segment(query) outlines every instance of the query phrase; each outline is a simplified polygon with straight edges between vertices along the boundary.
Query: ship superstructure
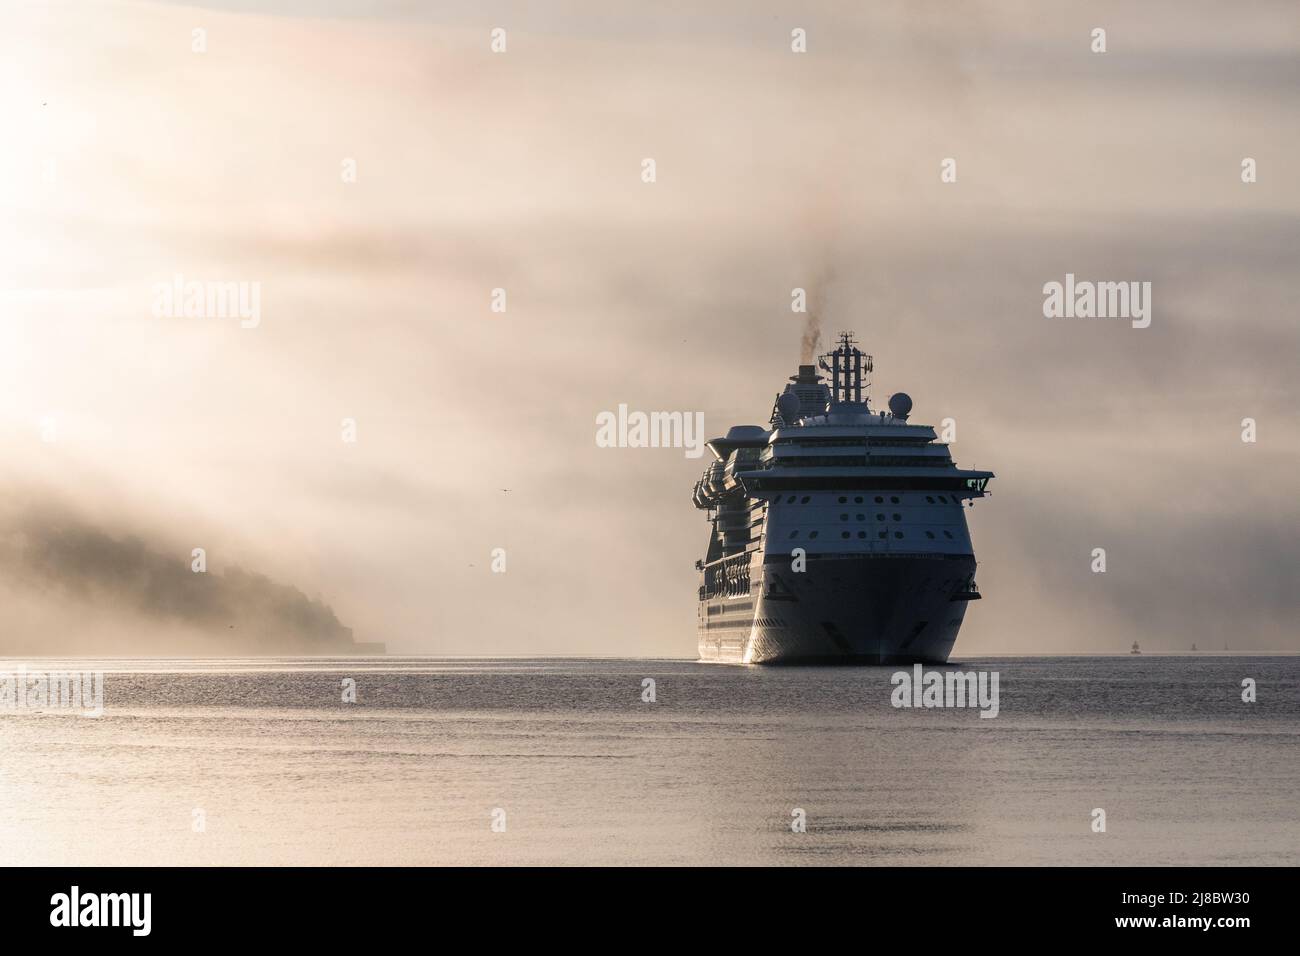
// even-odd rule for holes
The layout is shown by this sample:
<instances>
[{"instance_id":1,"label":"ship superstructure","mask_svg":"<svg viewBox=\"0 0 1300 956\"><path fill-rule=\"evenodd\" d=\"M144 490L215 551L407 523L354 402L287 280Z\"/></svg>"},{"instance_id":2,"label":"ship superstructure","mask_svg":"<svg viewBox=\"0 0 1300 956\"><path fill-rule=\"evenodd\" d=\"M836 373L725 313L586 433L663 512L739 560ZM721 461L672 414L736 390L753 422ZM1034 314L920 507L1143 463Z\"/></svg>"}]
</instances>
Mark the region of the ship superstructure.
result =
<instances>
[{"instance_id":1,"label":"ship superstructure","mask_svg":"<svg viewBox=\"0 0 1300 956\"><path fill-rule=\"evenodd\" d=\"M695 505L708 513L711 529L706 557L699 563L699 652L703 660L733 663L844 663L885 664L947 661L969 603L981 597L974 580L976 564L963 505L985 495L992 472L958 469L932 427L909 422L912 400L901 392L889 398L889 411L870 409L867 392L873 360L857 347L850 332L841 334L838 347L814 365L802 365L775 402L768 427L743 424L707 444L715 457L694 489Z\"/></svg>"}]
</instances>

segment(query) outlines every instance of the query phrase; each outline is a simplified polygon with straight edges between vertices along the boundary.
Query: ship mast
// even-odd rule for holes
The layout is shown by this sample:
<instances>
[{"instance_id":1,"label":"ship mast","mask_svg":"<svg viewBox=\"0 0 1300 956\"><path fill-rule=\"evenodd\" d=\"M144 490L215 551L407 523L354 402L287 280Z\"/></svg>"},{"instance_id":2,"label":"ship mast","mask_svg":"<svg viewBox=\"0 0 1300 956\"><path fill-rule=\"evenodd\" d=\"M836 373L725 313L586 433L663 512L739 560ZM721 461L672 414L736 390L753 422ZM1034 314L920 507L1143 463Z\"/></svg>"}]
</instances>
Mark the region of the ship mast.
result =
<instances>
[{"instance_id":1,"label":"ship mast","mask_svg":"<svg viewBox=\"0 0 1300 956\"><path fill-rule=\"evenodd\" d=\"M840 344L834 351L820 357L819 367L832 373L832 400L836 403L846 403L863 404L864 388L870 387L869 374L873 369L872 356L866 354L856 347L853 334L847 331L840 334ZM831 364L826 364L829 357Z\"/></svg>"}]
</instances>

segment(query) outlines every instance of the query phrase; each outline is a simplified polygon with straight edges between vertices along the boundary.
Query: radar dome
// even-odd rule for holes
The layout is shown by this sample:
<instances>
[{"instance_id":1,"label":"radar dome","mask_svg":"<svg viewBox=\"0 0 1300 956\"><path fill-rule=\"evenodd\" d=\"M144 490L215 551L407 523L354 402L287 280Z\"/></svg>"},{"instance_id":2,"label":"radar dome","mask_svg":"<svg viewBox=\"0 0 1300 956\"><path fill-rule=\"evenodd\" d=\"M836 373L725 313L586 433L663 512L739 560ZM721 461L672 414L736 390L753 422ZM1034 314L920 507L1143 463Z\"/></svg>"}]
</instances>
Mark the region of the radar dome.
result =
<instances>
[{"instance_id":1,"label":"radar dome","mask_svg":"<svg viewBox=\"0 0 1300 956\"><path fill-rule=\"evenodd\" d=\"M888 403L890 411L894 417L902 420L906 420L910 413L913 406L912 399L905 393L896 393L889 398Z\"/></svg>"},{"instance_id":2,"label":"radar dome","mask_svg":"<svg viewBox=\"0 0 1300 956\"><path fill-rule=\"evenodd\" d=\"M801 402L798 396L790 390L782 394L777 402L777 409L785 425L792 425L798 420Z\"/></svg>"}]
</instances>

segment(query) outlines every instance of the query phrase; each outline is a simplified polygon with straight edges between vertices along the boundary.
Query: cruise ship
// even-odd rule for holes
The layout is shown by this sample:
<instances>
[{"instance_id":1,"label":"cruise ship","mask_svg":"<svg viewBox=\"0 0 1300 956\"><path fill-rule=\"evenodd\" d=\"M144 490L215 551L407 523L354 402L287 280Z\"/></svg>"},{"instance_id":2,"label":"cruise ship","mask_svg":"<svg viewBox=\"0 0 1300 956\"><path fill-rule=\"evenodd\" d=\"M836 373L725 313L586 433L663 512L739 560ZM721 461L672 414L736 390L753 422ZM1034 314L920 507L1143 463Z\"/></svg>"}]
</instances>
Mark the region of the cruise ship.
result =
<instances>
[{"instance_id":1,"label":"cruise ship","mask_svg":"<svg viewBox=\"0 0 1300 956\"><path fill-rule=\"evenodd\" d=\"M981 597L975 581L976 564L964 507L985 494L992 472L958 469L931 426L911 423L912 400L901 392L888 398L888 411L871 409L866 395L873 362L845 332L834 351L799 369L776 399L768 426L740 425L708 443L714 459L694 488L694 505L706 512L711 526L706 556L695 564L700 573L698 619L700 659L735 664L887 664L942 663L949 658L968 605Z\"/></svg>"}]
</instances>

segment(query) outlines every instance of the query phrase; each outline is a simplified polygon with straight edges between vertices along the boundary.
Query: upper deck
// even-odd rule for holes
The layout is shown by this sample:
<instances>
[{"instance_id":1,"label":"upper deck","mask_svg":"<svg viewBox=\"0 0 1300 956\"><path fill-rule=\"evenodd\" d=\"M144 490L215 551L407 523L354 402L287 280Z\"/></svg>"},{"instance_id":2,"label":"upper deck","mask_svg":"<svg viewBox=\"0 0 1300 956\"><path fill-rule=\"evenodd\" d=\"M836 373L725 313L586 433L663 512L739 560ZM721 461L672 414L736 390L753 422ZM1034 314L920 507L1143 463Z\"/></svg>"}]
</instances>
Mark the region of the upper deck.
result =
<instances>
[{"instance_id":1,"label":"upper deck","mask_svg":"<svg viewBox=\"0 0 1300 956\"><path fill-rule=\"evenodd\" d=\"M707 444L717 460L696 487L696 504L711 508L724 497L737 496L762 499L778 492L828 489L943 491L961 498L982 497L993 472L957 468L947 444L939 441L933 426L909 422L912 400L902 392L889 398L889 411L871 409L865 391L873 366L871 357L859 351L849 333L842 334L838 348L820 359L819 366L833 374L829 386L813 365L802 365L773 406L770 427L738 426Z\"/></svg>"}]
</instances>

